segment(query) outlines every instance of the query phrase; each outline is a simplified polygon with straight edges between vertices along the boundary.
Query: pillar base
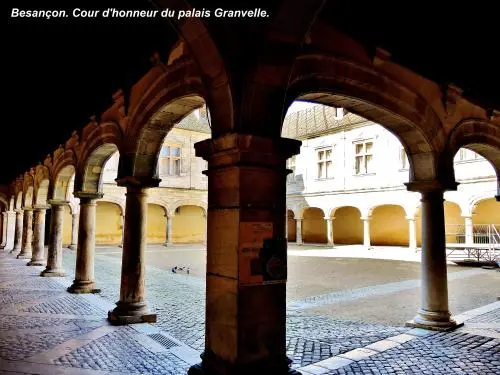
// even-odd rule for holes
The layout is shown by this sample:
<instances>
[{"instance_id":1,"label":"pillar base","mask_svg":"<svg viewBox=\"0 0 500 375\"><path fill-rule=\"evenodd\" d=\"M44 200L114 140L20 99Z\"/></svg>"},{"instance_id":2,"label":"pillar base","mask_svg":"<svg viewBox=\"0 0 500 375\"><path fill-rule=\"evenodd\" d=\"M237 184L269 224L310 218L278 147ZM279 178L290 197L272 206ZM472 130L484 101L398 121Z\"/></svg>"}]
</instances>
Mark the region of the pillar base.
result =
<instances>
[{"instance_id":1,"label":"pillar base","mask_svg":"<svg viewBox=\"0 0 500 375\"><path fill-rule=\"evenodd\" d=\"M417 328L421 328L429 330L438 331L451 331L459 327L464 325L464 322L458 323L450 316L449 312L432 312L428 311L420 310L417 316L412 320L408 321L405 325L408 327Z\"/></svg>"},{"instance_id":2,"label":"pillar base","mask_svg":"<svg viewBox=\"0 0 500 375\"><path fill-rule=\"evenodd\" d=\"M73 284L69 287L68 286L67 290L69 293L78 294L94 294L99 293L102 291L99 289L95 288L95 281L84 281L74 280Z\"/></svg>"},{"instance_id":3,"label":"pillar base","mask_svg":"<svg viewBox=\"0 0 500 375\"><path fill-rule=\"evenodd\" d=\"M29 262L28 261L27 266L46 266L46 262L43 260L34 260L33 262L33 260Z\"/></svg>"},{"instance_id":4,"label":"pillar base","mask_svg":"<svg viewBox=\"0 0 500 375\"><path fill-rule=\"evenodd\" d=\"M285 375L303 375L301 373L288 367L293 362L288 358L270 359L253 363L237 364L231 364L226 361L219 358L212 354L209 361L204 351L200 357L202 358L202 362L191 366L188 371L188 375L249 375L262 374Z\"/></svg>"},{"instance_id":5,"label":"pillar base","mask_svg":"<svg viewBox=\"0 0 500 375\"><path fill-rule=\"evenodd\" d=\"M70 244L67 248L71 250L77 250L77 245L75 244Z\"/></svg>"},{"instance_id":6,"label":"pillar base","mask_svg":"<svg viewBox=\"0 0 500 375\"><path fill-rule=\"evenodd\" d=\"M32 258L32 254L26 253L22 253L18 254L16 258L19 259L30 259Z\"/></svg>"},{"instance_id":7,"label":"pillar base","mask_svg":"<svg viewBox=\"0 0 500 375\"><path fill-rule=\"evenodd\" d=\"M157 319L157 315L153 313L149 313L145 302L130 303L126 302L116 302L117 307L112 311L108 311L108 319L112 325L122 325L140 323L156 323Z\"/></svg>"},{"instance_id":8,"label":"pillar base","mask_svg":"<svg viewBox=\"0 0 500 375\"><path fill-rule=\"evenodd\" d=\"M64 271L65 270L45 270L41 272L40 276L43 277L65 277L66 275Z\"/></svg>"},{"instance_id":9,"label":"pillar base","mask_svg":"<svg viewBox=\"0 0 500 375\"><path fill-rule=\"evenodd\" d=\"M21 249L19 249L13 248L9 253L9 254L13 254L14 255L19 254Z\"/></svg>"}]
</instances>

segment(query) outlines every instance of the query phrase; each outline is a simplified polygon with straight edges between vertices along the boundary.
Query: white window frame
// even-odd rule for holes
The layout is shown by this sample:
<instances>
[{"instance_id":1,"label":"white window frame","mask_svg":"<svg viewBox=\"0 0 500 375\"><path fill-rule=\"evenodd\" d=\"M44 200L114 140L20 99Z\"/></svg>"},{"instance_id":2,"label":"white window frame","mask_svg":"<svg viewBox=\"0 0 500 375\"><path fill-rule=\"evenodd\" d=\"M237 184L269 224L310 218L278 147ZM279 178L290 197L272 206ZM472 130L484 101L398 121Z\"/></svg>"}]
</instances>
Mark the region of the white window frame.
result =
<instances>
[{"instance_id":1,"label":"white window frame","mask_svg":"<svg viewBox=\"0 0 500 375\"><path fill-rule=\"evenodd\" d=\"M355 176L363 176L376 174L374 170L368 170L366 161L368 156L371 156L371 163L372 169L375 167L373 166L374 160L374 149L375 143L373 138L367 139L357 140L353 142L353 150L354 158L353 171ZM358 158L361 158L361 162L360 164L362 167L358 172L357 167L357 162ZM371 143L371 152L368 153L366 150L366 145ZM360 153L356 152L357 145L363 145Z\"/></svg>"},{"instance_id":2,"label":"white window frame","mask_svg":"<svg viewBox=\"0 0 500 375\"><path fill-rule=\"evenodd\" d=\"M163 161L166 160L167 166L167 173L164 175L170 176L174 176L178 177L181 176L182 170L182 149L181 145L175 144L163 144L162 151L164 148L168 148L168 156L161 156L161 150L160 153L160 167L162 163L163 165ZM179 160L179 167L177 173L173 175L173 166L175 161ZM179 149L179 156L173 156L172 149ZM162 170L159 171L162 172Z\"/></svg>"},{"instance_id":3,"label":"white window frame","mask_svg":"<svg viewBox=\"0 0 500 375\"><path fill-rule=\"evenodd\" d=\"M316 156L316 180L322 180L333 179L334 175L333 170L333 146L326 147L315 148ZM328 164L330 165L330 169L331 175L328 175ZM321 159L320 154L324 155ZM320 173L320 167L321 169L323 173ZM331 154L327 157L328 152Z\"/></svg>"}]
</instances>

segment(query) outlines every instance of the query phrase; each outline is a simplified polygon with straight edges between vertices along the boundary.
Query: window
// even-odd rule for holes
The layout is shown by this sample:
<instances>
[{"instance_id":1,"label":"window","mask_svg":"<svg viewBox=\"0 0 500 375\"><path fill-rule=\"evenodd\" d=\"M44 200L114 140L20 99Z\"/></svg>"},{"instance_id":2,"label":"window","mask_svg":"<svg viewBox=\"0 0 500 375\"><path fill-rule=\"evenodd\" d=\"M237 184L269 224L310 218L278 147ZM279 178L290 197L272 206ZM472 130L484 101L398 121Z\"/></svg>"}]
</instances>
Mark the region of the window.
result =
<instances>
[{"instance_id":1,"label":"window","mask_svg":"<svg viewBox=\"0 0 500 375\"><path fill-rule=\"evenodd\" d=\"M461 148L455 157L455 161L467 161L476 160L481 158L481 156L475 152L474 151L463 148Z\"/></svg>"},{"instance_id":2,"label":"window","mask_svg":"<svg viewBox=\"0 0 500 375\"><path fill-rule=\"evenodd\" d=\"M373 173L373 141L365 141L363 142L355 143L355 175Z\"/></svg>"},{"instance_id":3,"label":"window","mask_svg":"<svg viewBox=\"0 0 500 375\"><path fill-rule=\"evenodd\" d=\"M409 163L407 155L405 150L402 146L400 149L399 155L400 165L400 169L405 170L407 170L409 167Z\"/></svg>"},{"instance_id":4,"label":"window","mask_svg":"<svg viewBox=\"0 0 500 375\"><path fill-rule=\"evenodd\" d=\"M160 156L160 175L170 175L179 176L181 173L181 150L179 146L174 146L168 145L170 146L165 146L161 149Z\"/></svg>"},{"instance_id":5,"label":"window","mask_svg":"<svg viewBox=\"0 0 500 375\"><path fill-rule=\"evenodd\" d=\"M286 168L292 170L292 172L291 173L287 175L287 180L290 184L291 183L295 182L295 178L296 160L296 155L295 155L286 160Z\"/></svg>"},{"instance_id":6,"label":"window","mask_svg":"<svg viewBox=\"0 0 500 375\"><path fill-rule=\"evenodd\" d=\"M327 179L333 177L332 168L332 149L323 149L321 150L317 150L317 157L318 179Z\"/></svg>"}]
</instances>

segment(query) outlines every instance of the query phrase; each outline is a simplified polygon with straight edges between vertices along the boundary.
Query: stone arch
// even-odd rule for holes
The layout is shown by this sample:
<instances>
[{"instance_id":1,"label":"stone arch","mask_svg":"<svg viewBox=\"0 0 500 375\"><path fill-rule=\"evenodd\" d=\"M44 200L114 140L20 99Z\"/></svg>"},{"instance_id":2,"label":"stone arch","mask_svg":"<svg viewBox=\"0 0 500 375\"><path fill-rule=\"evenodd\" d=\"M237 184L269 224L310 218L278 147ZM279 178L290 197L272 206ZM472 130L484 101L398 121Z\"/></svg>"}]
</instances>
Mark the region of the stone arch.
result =
<instances>
[{"instance_id":1,"label":"stone arch","mask_svg":"<svg viewBox=\"0 0 500 375\"><path fill-rule=\"evenodd\" d=\"M488 197L483 199L478 200L474 203L472 219L474 224L494 224L498 226L500 225L500 212L499 210L500 206L494 198Z\"/></svg>"},{"instance_id":2,"label":"stone arch","mask_svg":"<svg viewBox=\"0 0 500 375\"><path fill-rule=\"evenodd\" d=\"M397 137L408 155L410 167L410 181L421 180L435 180L438 176L439 162L435 155L440 145L433 144L437 141L442 125L440 119L430 104L417 93L383 73L367 65L343 58L317 54L299 56L295 61L285 102L285 111L292 102L298 99L336 107L341 107L383 126Z\"/></svg>"},{"instance_id":3,"label":"stone arch","mask_svg":"<svg viewBox=\"0 0 500 375\"><path fill-rule=\"evenodd\" d=\"M33 176L29 173L25 173L23 181L23 207L32 207L33 203L34 191L34 181Z\"/></svg>"},{"instance_id":4,"label":"stone arch","mask_svg":"<svg viewBox=\"0 0 500 375\"><path fill-rule=\"evenodd\" d=\"M167 211L172 215L173 215L178 207L183 206L197 206L203 209L205 216L207 212L207 202L201 200L193 199L185 199L183 200L179 200L174 202L170 205L168 206Z\"/></svg>"},{"instance_id":5,"label":"stone arch","mask_svg":"<svg viewBox=\"0 0 500 375\"><path fill-rule=\"evenodd\" d=\"M186 204L176 205L171 212L172 214L172 241L175 243L199 243L204 242L207 224L206 209L200 205Z\"/></svg>"},{"instance_id":6,"label":"stone arch","mask_svg":"<svg viewBox=\"0 0 500 375\"><path fill-rule=\"evenodd\" d=\"M409 242L409 226L406 219L407 215L403 206L394 204L381 204L371 208L370 219L370 239L372 245L389 246L408 246Z\"/></svg>"},{"instance_id":7,"label":"stone arch","mask_svg":"<svg viewBox=\"0 0 500 375\"><path fill-rule=\"evenodd\" d=\"M50 173L48 167L39 164L35 169L34 186L34 201L36 205L46 205L48 197L49 192L50 178Z\"/></svg>"},{"instance_id":8,"label":"stone arch","mask_svg":"<svg viewBox=\"0 0 500 375\"><path fill-rule=\"evenodd\" d=\"M148 208L147 213L148 217L147 222L147 244L153 244L164 243L166 240L167 211L165 206L157 203L153 203L148 200Z\"/></svg>"},{"instance_id":9,"label":"stone arch","mask_svg":"<svg viewBox=\"0 0 500 375\"><path fill-rule=\"evenodd\" d=\"M309 207L303 211L302 232L302 236L303 242L308 243L327 243L327 224L325 220L325 216L324 212L321 208L315 207Z\"/></svg>"},{"instance_id":10,"label":"stone arch","mask_svg":"<svg viewBox=\"0 0 500 375\"><path fill-rule=\"evenodd\" d=\"M124 216L125 214L125 201L116 197L105 195L105 196L97 201L98 202L105 202L112 203L118 206L119 206L121 216Z\"/></svg>"},{"instance_id":11,"label":"stone arch","mask_svg":"<svg viewBox=\"0 0 500 375\"><path fill-rule=\"evenodd\" d=\"M163 210L165 216L168 216L170 213L168 206L165 203L161 198L158 198L154 196L148 196L147 204L154 204L160 206Z\"/></svg>"},{"instance_id":12,"label":"stone arch","mask_svg":"<svg viewBox=\"0 0 500 375\"><path fill-rule=\"evenodd\" d=\"M13 211L14 209L15 204L15 200L13 196L11 196L9 202L9 211Z\"/></svg>"},{"instance_id":13,"label":"stone arch","mask_svg":"<svg viewBox=\"0 0 500 375\"><path fill-rule=\"evenodd\" d=\"M203 106L205 102L202 96L190 93L179 96L183 93L168 90L158 94L159 98L151 98L152 104L150 104L155 110L154 112L149 108L139 115L131 122L130 129L126 136L127 143L125 153L121 155L118 174L120 178L122 177L131 176L148 179L153 178L158 178L157 173L158 158L165 138L169 131L186 116L194 110ZM185 90L188 88L180 87Z\"/></svg>"},{"instance_id":14,"label":"stone arch","mask_svg":"<svg viewBox=\"0 0 500 375\"><path fill-rule=\"evenodd\" d=\"M122 222L123 211L123 207L117 202L111 199L100 199L97 201L96 214L96 244L105 245L120 245L122 241L123 220Z\"/></svg>"},{"instance_id":15,"label":"stone arch","mask_svg":"<svg viewBox=\"0 0 500 375\"><path fill-rule=\"evenodd\" d=\"M74 179L75 173L75 167L72 165L67 165L62 168L58 170L57 174L55 174L55 178L53 184L53 188L52 199L56 200L67 201L69 193L70 193L69 189Z\"/></svg>"},{"instance_id":16,"label":"stone arch","mask_svg":"<svg viewBox=\"0 0 500 375\"><path fill-rule=\"evenodd\" d=\"M102 174L105 164L114 153L121 148L122 140L122 132L119 126L112 122L103 123L98 125L94 122L86 126L83 131L83 141L81 147L82 151L79 157L75 182L76 191L88 192L93 193L102 192Z\"/></svg>"},{"instance_id":17,"label":"stone arch","mask_svg":"<svg viewBox=\"0 0 500 375\"><path fill-rule=\"evenodd\" d=\"M333 239L335 244L363 244L363 224L361 220L361 209L354 206L341 206L335 208L333 212L334 216L333 223Z\"/></svg>"},{"instance_id":18,"label":"stone arch","mask_svg":"<svg viewBox=\"0 0 500 375\"><path fill-rule=\"evenodd\" d=\"M15 208L17 209L21 209L22 207L22 198L23 194L22 190L18 192L16 196Z\"/></svg>"},{"instance_id":19,"label":"stone arch","mask_svg":"<svg viewBox=\"0 0 500 375\"><path fill-rule=\"evenodd\" d=\"M6 195L5 194L0 192L0 202L3 204L6 211L9 210L9 202Z\"/></svg>"}]
</instances>

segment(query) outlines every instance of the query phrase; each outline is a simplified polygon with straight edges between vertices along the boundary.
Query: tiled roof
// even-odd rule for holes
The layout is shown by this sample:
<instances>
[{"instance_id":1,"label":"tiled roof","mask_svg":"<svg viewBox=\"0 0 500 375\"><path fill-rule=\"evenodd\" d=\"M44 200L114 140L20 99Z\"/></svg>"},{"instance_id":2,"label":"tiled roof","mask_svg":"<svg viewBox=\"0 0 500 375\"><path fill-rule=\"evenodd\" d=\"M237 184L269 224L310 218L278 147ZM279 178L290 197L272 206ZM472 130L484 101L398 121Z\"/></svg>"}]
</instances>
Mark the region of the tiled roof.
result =
<instances>
[{"instance_id":1,"label":"tiled roof","mask_svg":"<svg viewBox=\"0 0 500 375\"><path fill-rule=\"evenodd\" d=\"M175 128L183 129L188 130L204 133L210 134L211 130L207 120L202 118L198 118L198 117L195 113L191 113L187 116L177 124L176 123Z\"/></svg>"},{"instance_id":2,"label":"tiled roof","mask_svg":"<svg viewBox=\"0 0 500 375\"><path fill-rule=\"evenodd\" d=\"M336 108L323 105L315 105L309 108L288 114L285 118L282 131L282 136L288 138L305 139L336 131L346 126L360 124L368 121L364 118L352 113L345 114L342 119L335 119L336 113Z\"/></svg>"}]
</instances>

